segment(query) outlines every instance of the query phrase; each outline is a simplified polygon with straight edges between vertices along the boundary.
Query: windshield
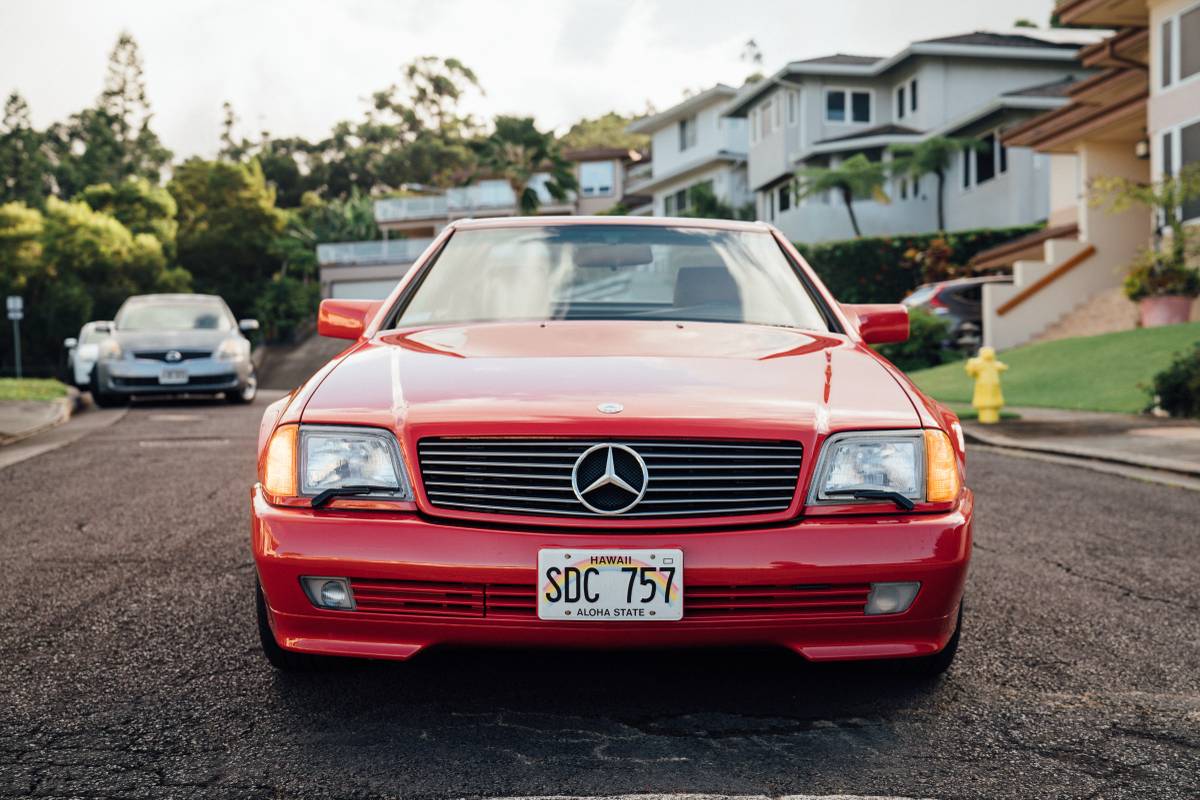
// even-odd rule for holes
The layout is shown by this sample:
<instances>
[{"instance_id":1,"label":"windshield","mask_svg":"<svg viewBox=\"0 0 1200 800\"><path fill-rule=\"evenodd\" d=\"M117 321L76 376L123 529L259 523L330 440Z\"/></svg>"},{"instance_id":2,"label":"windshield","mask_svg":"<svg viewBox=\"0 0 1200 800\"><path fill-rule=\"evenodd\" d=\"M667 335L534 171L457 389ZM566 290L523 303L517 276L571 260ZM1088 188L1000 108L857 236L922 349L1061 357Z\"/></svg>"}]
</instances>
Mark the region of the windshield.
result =
<instances>
[{"instance_id":1,"label":"windshield","mask_svg":"<svg viewBox=\"0 0 1200 800\"><path fill-rule=\"evenodd\" d=\"M177 302L143 302L125 306L120 310L116 319L116 327L121 330L230 330L231 319L220 301L207 301Z\"/></svg>"},{"instance_id":2,"label":"windshield","mask_svg":"<svg viewBox=\"0 0 1200 800\"><path fill-rule=\"evenodd\" d=\"M669 320L750 323L827 331L822 313L773 237L766 232L679 227L607 225L551 225L458 231L450 239L400 315L399 326L456 323L531 320Z\"/></svg>"}]
</instances>

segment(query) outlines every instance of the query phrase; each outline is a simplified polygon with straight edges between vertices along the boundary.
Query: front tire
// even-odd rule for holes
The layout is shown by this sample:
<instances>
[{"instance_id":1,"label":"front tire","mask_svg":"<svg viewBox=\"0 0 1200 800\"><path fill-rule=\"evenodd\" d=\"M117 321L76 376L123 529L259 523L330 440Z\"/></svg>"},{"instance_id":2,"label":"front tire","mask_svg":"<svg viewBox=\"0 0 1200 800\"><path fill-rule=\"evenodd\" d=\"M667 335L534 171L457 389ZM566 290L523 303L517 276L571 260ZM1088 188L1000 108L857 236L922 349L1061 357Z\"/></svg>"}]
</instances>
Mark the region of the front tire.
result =
<instances>
[{"instance_id":1,"label":"front tire","mask_svg":"<svg viewBox=\"0 0 1200 800\"><path fill-rule=\"evenodd\" d=\"M257 379L255 371L251 371L245 384L236 389L225 394L226 399L229 403L236 404L249 404L253 402L257 394Z\"/></svg>"},{"instance_id":2,"label":"front tire","mask_svg":"<svg viewBox=\"0 0 1200 800\"><path fill-rule=\"evenodd\" d=\"M260 584L256 578L255 585L257 626L265 658L274 668L284 672L313 672L329 670L339 662L333 658L286 650L279 645L270 627L264 594Z\"/></svg>"},{"instance_id":3,"label":"front tire","mask_svg":"<svg viewBox=\"0 0 1200 800\"><path fill-rule=\"evenodd\" d=\"M100 408L116 408L126 406L130 403L130 396L121 394L111 393L105 392L100 389L97 369L93 368L92 374L88 388L92 397L93 403Z\"/></svg>"}]
</instances>

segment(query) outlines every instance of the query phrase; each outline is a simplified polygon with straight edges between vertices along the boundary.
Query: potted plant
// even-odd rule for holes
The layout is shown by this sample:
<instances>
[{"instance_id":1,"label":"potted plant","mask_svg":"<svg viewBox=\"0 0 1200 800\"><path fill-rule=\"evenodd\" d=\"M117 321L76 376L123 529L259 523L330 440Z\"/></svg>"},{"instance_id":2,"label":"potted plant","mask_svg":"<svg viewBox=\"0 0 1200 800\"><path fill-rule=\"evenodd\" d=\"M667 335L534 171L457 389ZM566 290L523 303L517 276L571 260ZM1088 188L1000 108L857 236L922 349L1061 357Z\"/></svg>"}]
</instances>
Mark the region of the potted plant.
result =
<instances>
[{"instance_id":1,"label":"potted plant","mask_svg":"<svg viewBox=\"0 0 1200 800\"><path fill-rule=\"evenodd\" d=\"M1200 197L1200 165L1192 163L1173 176L1165 176L1156 182L1145 184L1123 178L1100 178L1093 183L1093 198L1101 203L1107 203L1112 211L1121 212L1136 204L1150 208L1162 223L1157 230L1154 245L1143 250L1135 261L1124 285L1126 296L1138 303L1143 328L1188 322L1193 301L1200 293L1200 271L1189 265L1189 258L1197 255L1195 229L1184 225L1182 210L1185 204Z\"/></svg>"}]
</instances>

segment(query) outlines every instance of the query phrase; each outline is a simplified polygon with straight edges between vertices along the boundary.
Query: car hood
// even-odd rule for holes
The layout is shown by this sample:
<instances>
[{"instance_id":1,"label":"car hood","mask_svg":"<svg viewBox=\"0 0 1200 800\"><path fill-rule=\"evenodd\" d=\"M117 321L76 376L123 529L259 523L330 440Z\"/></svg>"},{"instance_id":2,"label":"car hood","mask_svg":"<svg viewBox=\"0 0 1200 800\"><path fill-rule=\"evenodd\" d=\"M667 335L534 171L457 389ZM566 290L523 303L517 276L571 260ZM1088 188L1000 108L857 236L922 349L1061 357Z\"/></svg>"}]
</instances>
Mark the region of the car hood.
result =
<instances>
[{"instance_id":1,"label":"car hood","mask_svg":"<svg viewBox=\"0 0 1200 800\"><path fill-rule=\"evenodd\" d=\"M231 331L204 330L166 331L118 331L112 334L124 351L143 350L215 350L223 340L232 335Z\"/></svg>"},{"instance_id":2,"label":"car hood","mask_svg":"<svg viewBox=\"0 0 1200 800\"><path fill-rule=\"evenodd\" d=\"M379 425L402 430L409 441L429 435L537 435L712 436L802 438L846 427L877 428L915 427L921 424L911 401L890 370L863 347L842 336L763 326L710 323L566 322L488 324L415 330L383 335L350 351L332 368L312 394L301 416L304 422ZM620 403L622 412L608 415L597 408L604 403Z\"/></svg>"}]
</instances>

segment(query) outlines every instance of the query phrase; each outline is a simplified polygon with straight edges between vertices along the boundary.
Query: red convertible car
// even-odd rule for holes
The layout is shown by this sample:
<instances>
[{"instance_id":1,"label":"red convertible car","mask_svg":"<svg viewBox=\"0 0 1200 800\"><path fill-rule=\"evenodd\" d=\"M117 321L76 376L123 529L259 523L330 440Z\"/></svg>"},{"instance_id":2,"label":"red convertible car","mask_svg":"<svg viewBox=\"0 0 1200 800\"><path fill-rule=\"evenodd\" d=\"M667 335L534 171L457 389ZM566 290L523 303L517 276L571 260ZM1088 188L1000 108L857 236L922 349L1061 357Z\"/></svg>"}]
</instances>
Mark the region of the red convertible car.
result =
<instances>
[{"instance_id":1,"label":"red convertible car","mask_svg":"<svg viewBox=\"0 0 1200 800\"><path fill-rule=\"evenodd\" d=\"M330 656L403 659L434 646L609 648L766 645L789 648L810 660L892 659L921 674L938 674L950 664L958 645L971 540L973 494L963 486L964 448L958 419L867 346L906 338L908 315L900 305L839 305L784 236L766 224L683 219L540 217L458 222L444 231L386 301L324 300L318 331L353 343L299 388L267 409L259 433L259 479L252 494L252 545L258 580L257 611L265 657L282 670L318 667Z\"/></svg>"}]
</instances>

